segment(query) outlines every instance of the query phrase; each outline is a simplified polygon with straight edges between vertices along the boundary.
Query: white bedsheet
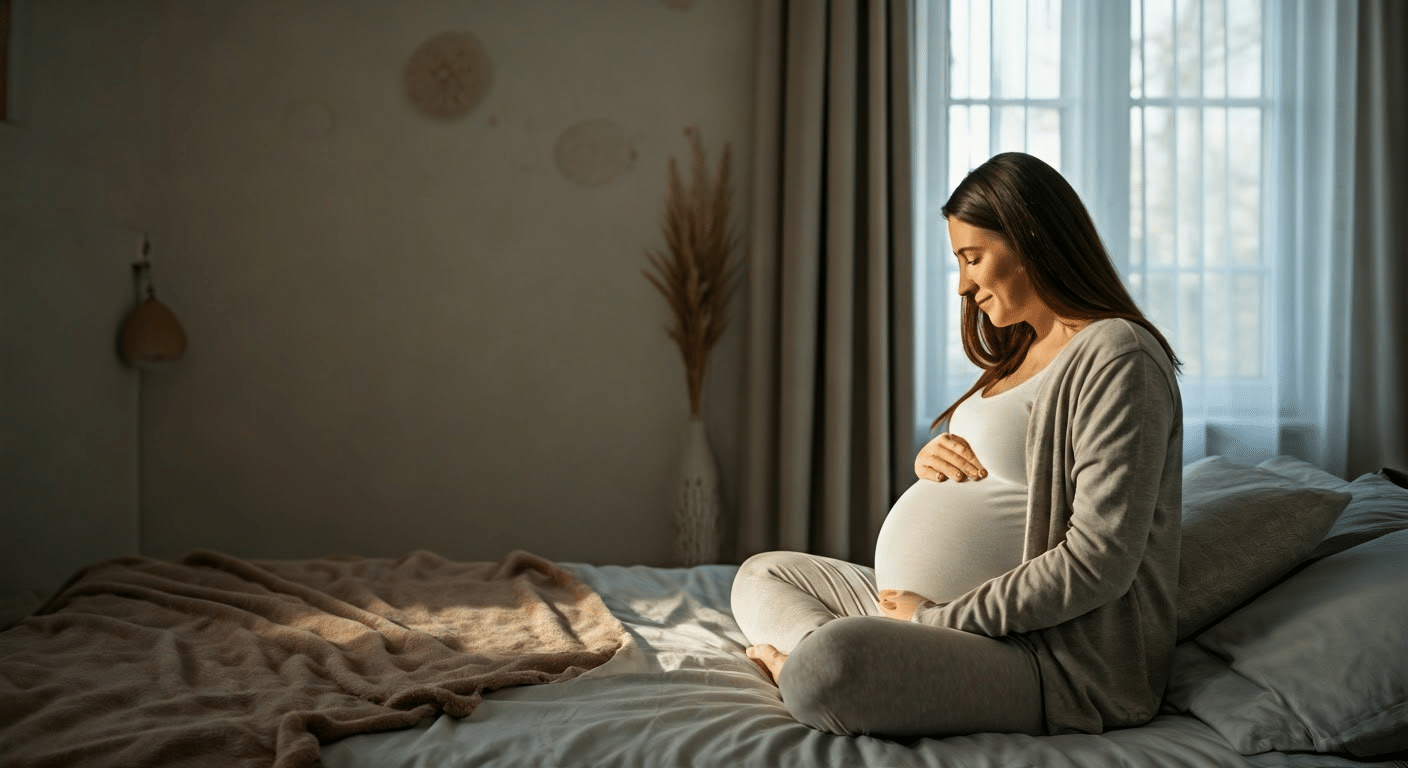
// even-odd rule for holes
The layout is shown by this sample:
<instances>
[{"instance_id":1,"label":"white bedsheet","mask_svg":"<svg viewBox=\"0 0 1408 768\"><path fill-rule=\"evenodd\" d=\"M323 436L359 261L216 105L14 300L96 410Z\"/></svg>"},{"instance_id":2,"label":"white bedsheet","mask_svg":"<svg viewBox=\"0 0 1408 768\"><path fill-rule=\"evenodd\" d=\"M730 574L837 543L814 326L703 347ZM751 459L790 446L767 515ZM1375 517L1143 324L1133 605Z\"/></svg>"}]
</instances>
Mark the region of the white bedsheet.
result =
<instances>
[{"instance_id":1,"label":"white bedsheet","mask_svg":"<svg viewBox=\"0 0 1408 768\"><path fill-rule=\"evenodd\" d=\"M669 569L569 564L569 568L600 593L636 642L607 664L567 683L507 689L490 694L472 716L461 721L447 716L417 729L353 737L323 748L323 761L330 768L370 768L480 766L606 767L611 766L860 766L961 768L1114 768L1118 767L1217 768L1398 765L1356 762L1326 755L1271 753L1244 758L1213 730L1190 716L1162 715L1146 726L1094 736L1076 735L1039 738L996 734L903 743L864 737L836 737L793 722L782 706L778 692L743 653L746 642L728 610L734 566Z\"/></svg>"}]
</instances>

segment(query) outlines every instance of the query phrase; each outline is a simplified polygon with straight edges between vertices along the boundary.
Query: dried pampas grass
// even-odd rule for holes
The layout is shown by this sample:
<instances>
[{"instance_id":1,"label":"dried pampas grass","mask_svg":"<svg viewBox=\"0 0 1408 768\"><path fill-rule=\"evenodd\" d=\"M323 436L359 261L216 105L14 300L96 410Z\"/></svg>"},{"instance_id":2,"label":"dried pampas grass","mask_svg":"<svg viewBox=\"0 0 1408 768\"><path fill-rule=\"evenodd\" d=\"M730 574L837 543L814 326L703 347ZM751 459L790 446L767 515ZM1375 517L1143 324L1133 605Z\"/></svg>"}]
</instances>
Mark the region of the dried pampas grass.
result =
<instances>
[{"instance_id":1,"label":"dried pampas grass","mask_svg":"<svg viewBox=\"0 0 1408 768\"><path fill-rule=\"evenodd\" d=\"M709 175L699 131L692 126L685 131L692 147L691 182L687 189L683 186L675 158L670 158L668 188L662 229L666 244L664 251L649 249L645 252L653 270L645 269L643 274L667 300L673 315L673 323L665 329L679 349L684 362L691 418L699 417L704 376L710 354L727 327L729 302L739 282L740 266L730 258L737 240L729 225L731 200L730 179L730 146L725 142L717 171L712 179Z\"/></svg>"}]
</instances>

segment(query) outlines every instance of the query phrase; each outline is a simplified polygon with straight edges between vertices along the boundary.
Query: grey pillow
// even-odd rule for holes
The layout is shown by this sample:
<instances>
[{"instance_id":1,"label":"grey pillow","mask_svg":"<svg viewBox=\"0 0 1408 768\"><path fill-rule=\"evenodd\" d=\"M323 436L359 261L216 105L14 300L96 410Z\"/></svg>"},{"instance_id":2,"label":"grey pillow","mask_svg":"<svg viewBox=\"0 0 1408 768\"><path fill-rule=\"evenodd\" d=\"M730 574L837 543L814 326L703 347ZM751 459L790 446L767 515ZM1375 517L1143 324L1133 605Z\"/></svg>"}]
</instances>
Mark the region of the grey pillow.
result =
<instances>
[{"instance_id":1,"label":"grey pillow","mask_svg":"<svg viewBox=\"0 0 1408 768\"><path fill-rule=\"evenodd\" d=\"M1265 469L1239 464L1220 456L1211 456L1183 467L1182 545L1177 606L1179 642L1191 636L1276 581L1305 558L1323 537L1352 498L1349 493L1305 486Z\"/></svg>"},{"instance_id":2,"label":"grey pillow","mask_svg":"<svg viewBox=\"0 0 1408 768\"><path fill-rule=\"evenodd\" d=\"M1345 486L1349 485L1349 481L1343 479L1297 457L1282 455L1260 462L1257 466L1284 476L1294 481L1299 485L1323 488L1330 490L1343 490Z\"/></svg>"},{"instance_id":3,"label":"grey pillow","mask_svg":"<svg viewBox=\"0 0 1408 768\"><path fill-rule=\"evenodd\" d=\"M1364 474L1343 489L1352 495L1352 499L1321 542L1310 553L1307 559L1317 560L1395 531L1408 529L1408 490L1398 486L1382 474Z\"/></svg>"},{"instance_id":4,"label":"grey pillow","mask_svg":"<svg viewBox=\"0 0 1408 768\"><path fill-rule=\"evenodd\" d=\"M1348 752L1365 758L1408 749L1408 664L1404 664L1408 637L1408 530L1385 535L1312 564L1176 650L1166 701L1176 710L1190 712L1219 732L1242 754L1282 751Z\"/></svg>"}]
</instances>

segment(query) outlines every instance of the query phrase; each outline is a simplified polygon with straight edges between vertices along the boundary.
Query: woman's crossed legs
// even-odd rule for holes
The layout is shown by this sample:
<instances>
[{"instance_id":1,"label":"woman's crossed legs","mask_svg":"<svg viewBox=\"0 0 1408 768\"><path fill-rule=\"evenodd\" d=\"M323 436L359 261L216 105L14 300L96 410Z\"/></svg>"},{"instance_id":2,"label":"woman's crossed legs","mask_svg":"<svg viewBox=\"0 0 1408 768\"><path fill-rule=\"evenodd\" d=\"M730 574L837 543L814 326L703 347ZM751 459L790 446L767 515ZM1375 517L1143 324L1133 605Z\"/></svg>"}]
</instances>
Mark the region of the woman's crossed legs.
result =
<instances>
[{"instance_id":1,"label":"woman's crossed legs","mask_svg":"<svg viewBox=\"0 0 1408 768\"><path fill-rule=\"evenodd\" d=\"M743 633L756 647L771 646L785 656L785 670L776 675L786 708L800 722L834 734L903 737L937 737L984 732L1044 733L1039 671L1030 649L1009 639L996 639L945 628L894 620L880 615L873 570L843 561L795 552L772 552L754 556L741 566L732 589L732 608Z\"/></svg>"}]
</instances>

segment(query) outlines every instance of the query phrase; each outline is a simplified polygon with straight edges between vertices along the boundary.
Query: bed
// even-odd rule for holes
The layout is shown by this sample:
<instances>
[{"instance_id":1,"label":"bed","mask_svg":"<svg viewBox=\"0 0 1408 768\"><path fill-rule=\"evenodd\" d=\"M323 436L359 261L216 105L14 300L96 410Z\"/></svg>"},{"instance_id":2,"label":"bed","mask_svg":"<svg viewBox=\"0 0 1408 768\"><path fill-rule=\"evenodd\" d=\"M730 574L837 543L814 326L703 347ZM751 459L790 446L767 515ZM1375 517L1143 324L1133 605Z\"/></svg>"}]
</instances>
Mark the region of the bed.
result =
<instances>
[{"instance_id":1,"label":"bed","mask_svg":"<svg viewBox=\"0 0 1408 768\"><path fill-rule=\"evenodd\" d=\"M581 633L583 648L554 648L555 660L516 683L469 686L422 694L414 722L367 730L335 729L295 759L279 754L249 761L186 758L170 764L320 764L333 768L417 766L916 766L982 768L988 766L1244 768L1248 766L1408 766L1408 529L1408 494L1391 473L1366 474L1350 483L1284 456L1252 468L1215 457L1185 467L1185 582L1198 592L1180 607L1181 641L1163 711L1147 725L1098 735L1022 736L991 734L902 742L826 735L790 720L775 689L744 654L746 643L728 609L734 566L712 565L681 569L543 562L521 553L543 594L564 589L576 611L603 606L618 635ZM17 699L26 680L14 667L15 653L35 650L15 640L56 604L0 634L0 718L0 765L113 764L89 751L81 762L59 763L15 758L29 715L4 704ZM512 623L506 599L479 601L499 611L490 623ZM420 554L422 570L465 567ZM386 600L397 621L407 625L406 600ZM561 606L545 614L562 618Z\"/></svg>"}]
</instances>

